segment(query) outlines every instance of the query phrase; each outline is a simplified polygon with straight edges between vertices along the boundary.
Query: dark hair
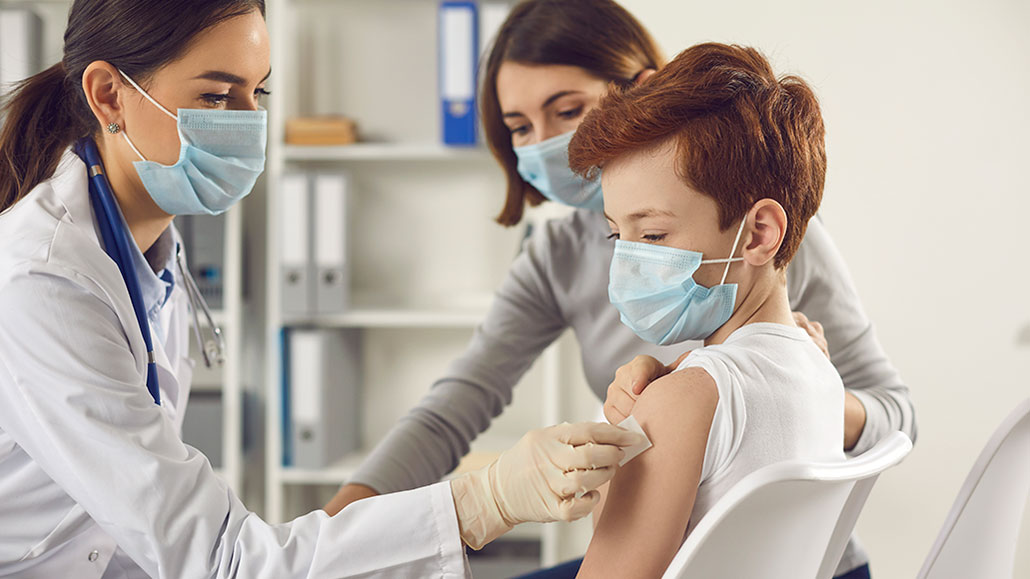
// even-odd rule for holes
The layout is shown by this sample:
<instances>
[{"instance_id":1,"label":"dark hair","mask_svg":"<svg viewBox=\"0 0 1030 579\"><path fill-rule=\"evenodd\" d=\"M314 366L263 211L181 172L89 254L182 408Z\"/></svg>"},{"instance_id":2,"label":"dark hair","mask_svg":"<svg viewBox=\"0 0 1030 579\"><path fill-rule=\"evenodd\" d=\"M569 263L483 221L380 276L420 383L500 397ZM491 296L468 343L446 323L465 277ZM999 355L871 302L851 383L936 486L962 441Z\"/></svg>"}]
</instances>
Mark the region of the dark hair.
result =
<instances>
[{"instance_id":1,"label":"dark hair","mask_svg":"<svg viewBox=\"0 0 1030 579\"><path fill-rule=\"evenodd\" d=\"M61 62L18 84L3 109L5 119L0 137L0 212L7 210L39 184L53 176L64 150L79 138L96 134L100 127L88 104L81 86L83 73L93 61L107 61L141 83L146 83L158 69L180 57L199 33L226 20L258 10L264 16L265 0L75 0L71 8L64 38L64 54Z\"/></svg>"},{"instance_id":2,"label":"dark hair","mask_svg":"<svg viewBox=\"0 0 1030 579\"><path fill-rule=\"evenodd\" d=\"M496 222L509 227L520 222L526 204L537 205L545 199L533 186L523 180L517 170L517 159L512 146L510 131L503 121L497 94L496 83L498 72L504 61L512 61L527 64L576 66L606 81L629 84L645 69L658 69L663 62L660 50L644 27L627 11L612 0L526 0L516 5L500 29L486 62L481 91L480 107L487 143L506 174L507 190L505 205Z\"/></svg>"},{"instance_id":3,"label":"dark hair","mask_svg":"<svg viewBox=\"0 0 1030 579\"><path fill-rule=\"evenodd\" d=\"M674 139L678 159L677 173L690 187L714 199L719 207L720 228L725 230L744 217L756 201L767 198L777 201L789 216L784 238L774 260L777 268L785 267L794 255L821 201L826 169L823 121L817 99L809 86L797 76L776 77L765 57L753 48L711 43L688 48L641 86L610 93L584 120L569 146L570 167L580 175L591 175L615 158Z\"/></svg>"}]
</instances>

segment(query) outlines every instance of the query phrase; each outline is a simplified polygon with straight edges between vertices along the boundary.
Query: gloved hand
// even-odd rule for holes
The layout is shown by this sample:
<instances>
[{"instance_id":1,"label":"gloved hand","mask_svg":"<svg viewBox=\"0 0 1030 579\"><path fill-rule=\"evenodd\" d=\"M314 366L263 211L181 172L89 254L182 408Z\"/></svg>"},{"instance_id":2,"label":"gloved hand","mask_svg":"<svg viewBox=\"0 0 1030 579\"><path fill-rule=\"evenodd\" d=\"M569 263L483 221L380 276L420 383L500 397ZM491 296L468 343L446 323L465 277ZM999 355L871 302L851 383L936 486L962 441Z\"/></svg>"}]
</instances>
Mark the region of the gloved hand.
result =
<instances>
[{"instance_id":1,"label":"gloved hand","mask_svg":"<svg viewBox=\"0 0 1030 579\"><path fill-rule=\"evenodd\" d=\"M624 453L622 447L632 446L645 440L640 435L611 425L599 423L564 424L528 432L515 446L486 467L452 480L451 485L462 538L468 546L478 549L522 522L572 521L589 514L599 499L599 493L594 489L611 480Z\"/></svg>"}]
</instances>

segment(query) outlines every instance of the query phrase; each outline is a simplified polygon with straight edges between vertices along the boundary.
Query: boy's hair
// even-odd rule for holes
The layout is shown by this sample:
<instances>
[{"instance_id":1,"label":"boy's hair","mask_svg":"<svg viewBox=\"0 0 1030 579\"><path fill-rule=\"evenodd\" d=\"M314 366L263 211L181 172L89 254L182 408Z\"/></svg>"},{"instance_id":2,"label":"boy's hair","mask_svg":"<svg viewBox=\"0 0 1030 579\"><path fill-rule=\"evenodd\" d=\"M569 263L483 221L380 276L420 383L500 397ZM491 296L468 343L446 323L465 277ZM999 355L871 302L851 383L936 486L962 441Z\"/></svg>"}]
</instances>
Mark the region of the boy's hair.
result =
<instances>
[{"instance_id":1,"label":"boy's hair","mask_svg":"<svg viewBox=\"0 0 1030 579\"><path fill-rule=\"evenodd\" d=\"M817 99L808 85L795 75L777 79L765 57L754 48L708 43L690 47L638 87L613 91L585 118L571 142L569 151L570 165L575 172L591 177L615 158L674 139L679 160L676 173L692 188L714 199L718 206L722 231L736 224L758 200L770 197L784 208L789 220L782 244L774 260L777 268L785 267L795 254L809 222L820 206L826 170L824 127Z\"/></svg>"}]
</instances>

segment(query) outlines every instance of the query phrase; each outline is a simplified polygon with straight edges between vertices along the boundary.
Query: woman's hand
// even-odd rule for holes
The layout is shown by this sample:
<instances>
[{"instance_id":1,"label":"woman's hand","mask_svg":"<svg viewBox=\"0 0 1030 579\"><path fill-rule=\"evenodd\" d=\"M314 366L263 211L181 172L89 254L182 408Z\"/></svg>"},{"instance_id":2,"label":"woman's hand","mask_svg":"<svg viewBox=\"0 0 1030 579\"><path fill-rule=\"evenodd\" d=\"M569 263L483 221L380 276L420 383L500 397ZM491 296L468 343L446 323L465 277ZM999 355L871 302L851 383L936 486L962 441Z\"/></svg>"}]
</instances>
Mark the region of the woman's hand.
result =
<instances>
[{"instance_id":1,"label":"woman's hand","mask_svg":"<svg viewBox=\"0 0 1030 579\"><path fill-rule=\"evenodd\" d=\"M622 449L644 441L641 435L604 423L579 423L558 425L529 432L513 447L485 468L452 480L451 484L462 540L471 547L477 550L521 522L573 521L589 514L599 499L597 488L612 478L624 453Z\"/></svg>"},{"instance_id":2,"label":"woman's hand","mask_svg":"<svg viewBox=\"0 0 1030 579\"><path fill-rule=\"evenodd\" d=\"M845 415L844 450L849 451L854 448L860 438L865 426L866 418L865 408L861 401L849 391L845 391ZM802 312L793 312L794 318L796 324L805 330L827 358L830 358L827 341L825 337L823 326L818 321L810 321Z\"/></svg>"},{"instance_id":3,"label":"woman's hand","mask_svg":"<svg viewBox=\"0 0 1030 579\"><path fill-rule=\"evenodd\" d=\"M356 484L347 484L342 486L338 492L328 504L323 509L331 516L335 515L347 506L352 503L362 499L377 496L379 493L373 489L364 485Z\"/></svg>"},{"instance_id":4,"label":"woman's hand","mask_svg":"<svg viewBox=\"0 0 1030 579\"><path fill-rule=\"evenodd\" d=\"M813 341L829 360L830 354L828 350L828 343L825 337L823 325L817 321L811 321L801 312L795 311L793 314L795 323L807 332Z\"/></svg>"}]
</instances>

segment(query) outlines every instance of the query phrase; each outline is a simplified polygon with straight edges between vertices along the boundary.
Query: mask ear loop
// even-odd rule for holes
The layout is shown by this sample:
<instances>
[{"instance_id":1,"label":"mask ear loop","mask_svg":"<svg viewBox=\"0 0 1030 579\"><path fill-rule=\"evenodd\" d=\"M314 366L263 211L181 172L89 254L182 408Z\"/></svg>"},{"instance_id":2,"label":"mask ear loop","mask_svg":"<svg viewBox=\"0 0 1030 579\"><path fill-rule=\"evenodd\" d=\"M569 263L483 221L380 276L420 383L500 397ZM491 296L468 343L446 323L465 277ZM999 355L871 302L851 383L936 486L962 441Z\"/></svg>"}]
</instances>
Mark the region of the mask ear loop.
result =
<instances>
[{"instance_id":1,"label":"mask ear loop","mask_svg":"<svg viewBox=\"0 0 1030 579\"><path fill-rule=\"evenodd\" d=\"M126 132L122 130L122 134L124 139L133 151L139 157L141 161L148 161L135 146L132 142L127 136Z\"/></svg>"},{"instance_id":2,"label":"mask ear loop","mask_svg":"<svg viewBox=\"0 0 1030 579\"><path fill-rule=\"evenodd\" d=\"M116 69L123 78L144 97L164 113L178 122L178 116L172 113L152 97L139 85L131 78L120 69ZM148 161L135 146L127 136L127 131L122 131L123 137L132 149L142 161ZM180 136L180 140L184 142L181 131L177 125L177 130Z\"/></svg>"},{"instance_id":3,"label":"mask ear loop","mask_svg":"<svg viewBox=\"0 0 1030 579\"><path fill-rule=\"evenodd\" d=\"M746 221L746 214L742 221L732 247L730 256L728 257L720 285L724 284L731 264L732 262L738 260L733 258L733 254L735 253L737 245L741 237Z\"/></svg>"},{"instance_id":4,"label":"mask ear loop","mask_svg":"<svg viewBox=\"0 0 1030 579\"><path fill-rule=\"evenodd\" d=\"M178 117L159 103L153 98L133 80L127 75L119 69L118 70L119 74L132 86L154 105L171 118L178 121Z\"/></svg>"}]
</instances>

